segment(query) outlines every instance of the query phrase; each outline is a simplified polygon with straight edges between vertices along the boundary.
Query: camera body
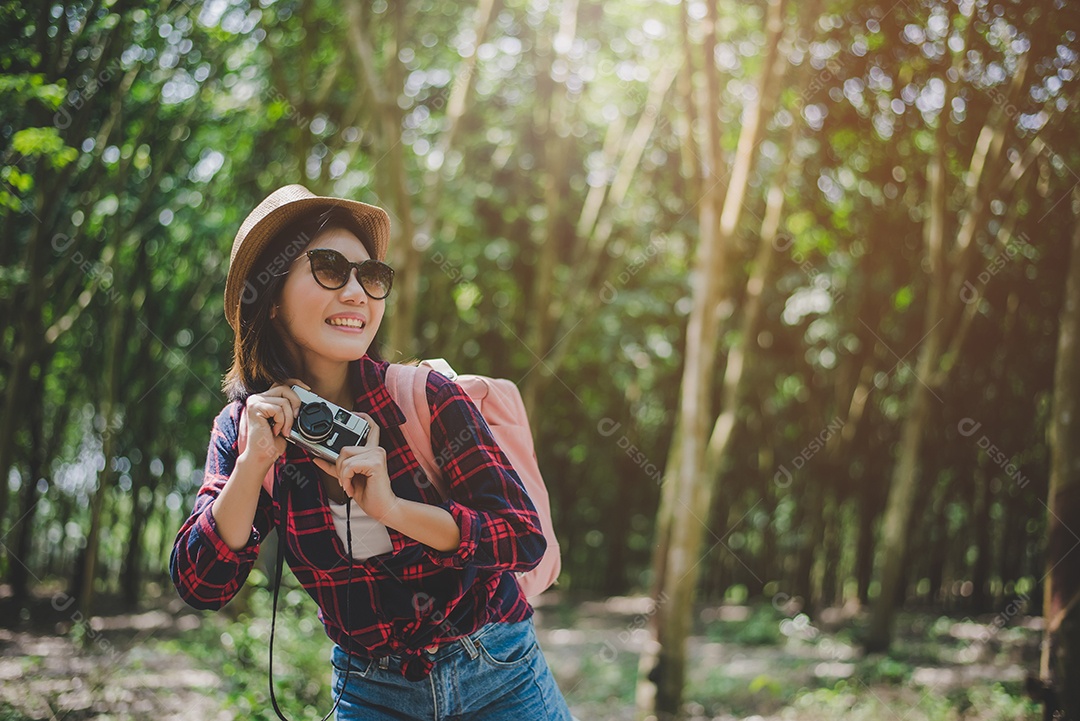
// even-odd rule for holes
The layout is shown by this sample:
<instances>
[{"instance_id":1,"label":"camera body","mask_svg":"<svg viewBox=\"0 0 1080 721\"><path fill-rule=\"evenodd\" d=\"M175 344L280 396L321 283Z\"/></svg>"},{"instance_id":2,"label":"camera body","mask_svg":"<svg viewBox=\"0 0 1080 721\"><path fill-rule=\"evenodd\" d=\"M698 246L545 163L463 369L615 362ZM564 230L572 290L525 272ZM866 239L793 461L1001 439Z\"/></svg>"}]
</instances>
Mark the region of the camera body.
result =
<instances>
[{"instance_id":1,"label":"camera body","mask_svg":"<svg viewBox=\"0 0 1080 721\"><path fill-rule=\"evenodd\" d=\"M366 440L370 427L364 419L344 409L297 385L291 387L301 399L299 412L294 421L288 440L308 450L315 455L335 464L341 451L344 447L362 445Z\"/></svg>"}]
</instances>

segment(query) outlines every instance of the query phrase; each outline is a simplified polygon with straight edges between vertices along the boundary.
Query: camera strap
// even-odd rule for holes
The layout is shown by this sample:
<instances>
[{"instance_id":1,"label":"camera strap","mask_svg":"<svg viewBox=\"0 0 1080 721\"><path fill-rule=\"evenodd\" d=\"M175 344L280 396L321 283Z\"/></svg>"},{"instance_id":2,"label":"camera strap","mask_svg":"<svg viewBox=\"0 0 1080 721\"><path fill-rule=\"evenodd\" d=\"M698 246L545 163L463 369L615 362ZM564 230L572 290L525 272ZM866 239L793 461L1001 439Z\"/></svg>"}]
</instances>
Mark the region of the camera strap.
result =
<instances>
[{"instance_id":1,"label":"camera strap","mask_svg":"<svg viewBox=\"0 0 1080 721\"><path fill-rule=\"evenodd\" d=\"M275 581L274 585L268 673L270 697L273 708L280 721L289 721L279 707L275 696L273 677L273 649L277 607L280 588L283 576L284 560L284 549L287 533L287 510L292 482L291 476L287 476L283 481L280 518L278 525L278 542ZM348 499L346 506L346 529L349 570L346 590L345 613L345 623L351 618L350 609L350 599L353 576L352 537L350 517L352 499ZM341 688L333 705L322 721L328 721L338 706L348 682L351 669L351 654L346 650L347 663Z\"/></svg>"}]
</instances>

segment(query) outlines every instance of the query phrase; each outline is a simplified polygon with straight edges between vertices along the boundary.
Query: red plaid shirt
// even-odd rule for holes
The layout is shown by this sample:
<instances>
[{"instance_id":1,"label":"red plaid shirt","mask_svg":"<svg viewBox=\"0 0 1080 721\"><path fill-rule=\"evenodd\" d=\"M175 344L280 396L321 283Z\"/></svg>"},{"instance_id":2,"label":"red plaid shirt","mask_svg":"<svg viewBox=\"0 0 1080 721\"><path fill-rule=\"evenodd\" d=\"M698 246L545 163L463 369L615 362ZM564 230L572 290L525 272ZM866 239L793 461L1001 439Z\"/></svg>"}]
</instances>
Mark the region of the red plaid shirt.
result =
<instances>
[{"instance_id":1,"label":"red plaid shirt","mask_svg":"<svg viewBox=\"0 0 1080 721\"><path fill-rule=\"evenodd\" d=\"M176 536L170 562L171 578L185 602L197 609L219 609L239 591L256 559L260 542L278 524L286 479L293 479L285 540L286 559L295 576L316 603L328 636L345 650L363 657L404 656L407 675L422 679L430 673L432 663L423 649L468 635L488 622L517 622L533 614L512 573L535 568L547 547L535 507L476 407L458 384L437 373L429 373L427 396L432 411L431 442L449 487L450 499L444 502L429 482L401 432L404 416L385 386L386 362L376 362L365 356L349 366L361 390L353 408L370 414L378 425L393 490L401 498L438 505L450 512L460 528L461 543L456 550L440 552L387 527L393 550L362 561L352 561L334 527L326 495L310 453L290 442L274 466L274 497L262 489L248 545L237 551L230 550L218 533L210 507L231 474L237 458L238 424L244 401L227 404L214 421L203 480L191 514ZM353 575L349 618L344 617L350 561Z\"/></svg>"}]
</instances>

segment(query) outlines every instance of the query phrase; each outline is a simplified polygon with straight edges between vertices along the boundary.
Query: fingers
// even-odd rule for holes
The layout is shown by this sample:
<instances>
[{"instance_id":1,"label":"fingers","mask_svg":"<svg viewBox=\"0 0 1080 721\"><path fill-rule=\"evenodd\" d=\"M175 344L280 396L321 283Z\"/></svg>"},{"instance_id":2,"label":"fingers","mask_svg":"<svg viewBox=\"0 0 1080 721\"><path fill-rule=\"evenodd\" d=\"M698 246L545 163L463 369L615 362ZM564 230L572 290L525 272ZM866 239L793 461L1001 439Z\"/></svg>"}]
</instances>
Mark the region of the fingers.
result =
<instances>
[{"instance_id":1,"label":"fingers","mask_svg":"<svg viewBox=\"0 0 1080 721\"><path fill-rule=\"evenodd\" d=\"M381 474L385 477L385 456L380 449L355 450L351 455L344 453L339 457L337 467L337 475L346 493L351 499L361 484L366 484Z\"/></svg>"},{"instance_id":2,"label":"fingers","mask_svg":"<svg viewBox=\"0 0 1080 721\"><path fill-rule=\"evenodd\" d=\"M314 463L327 474L337 478L341 487L349 498L353 498L355 487L351 473L344 475L347 471L343 471L341 467L319 457L313 457Z\"/></svg>"},{"instance_id":3,"label":"fingers","mask_svg":"<svg viewBox=\"0 0 1080 721\"><path fill-rule=\"evenodd\" d=\"M355 475L370 477L378 471L380 466L385 461L376 454L362 452L352 455L341 454L337 465L339 478L350 479Z\"/></svg>"},{"instance_id":4,"label":"fingers","mask_svg":"<svg viewBox=\"0 0 1080 721\"><path fill-rule=\"evenodd\" d=\"M353 413L366 421L369 425L369 431L366 440L360 447L367 448L378 447L380 439L380 429L371 416L365 412L353 411Z\"/></svg>"},{"instance_id":5,"label":"fingers","mask_svg":"<svg viewBox=\"0 0 1080 721\"><path fill-rule=\"evenodd\" d=\"M249 406L254 414L267 420L271 427L273 434L287 437L291 429L296 413L292 404L286 397L262 395L253 403L249 402Z\"/></svg>"},{"instance_id":6,"label":"fingers","mask_svg":"<svg viewBox=\"0 0 1080 721\"><path fill-rule=\"evenodd\" d=\"M380 428L368 413L353 411L355 415L359 416L369 424L368 434L362 445L348 446L341 449L336 464L321 458L313 457L315 464L326 473L337 478L343 490L349 498L355 498L355 495L369 479L386 475L386 452L379 446Z\"/></svg>"},{"instance_id":7,"label":"fingers","mask_svg":"<svg viewBox=\"0 0 1080 721\"><path fill-rule=\"evenodd\" d=\"M264 393L251 397L257 401L255 408L262 412L259 414L267 418L275 433L284 437L288 437L301 405L301 399L291 386L295 384L310 391L310 386L298 379L290 378L283 384L272 387ZM266 409L258 407L257 402L262 402L275 405L275 409Z\"/></svg>"}]
</instances>

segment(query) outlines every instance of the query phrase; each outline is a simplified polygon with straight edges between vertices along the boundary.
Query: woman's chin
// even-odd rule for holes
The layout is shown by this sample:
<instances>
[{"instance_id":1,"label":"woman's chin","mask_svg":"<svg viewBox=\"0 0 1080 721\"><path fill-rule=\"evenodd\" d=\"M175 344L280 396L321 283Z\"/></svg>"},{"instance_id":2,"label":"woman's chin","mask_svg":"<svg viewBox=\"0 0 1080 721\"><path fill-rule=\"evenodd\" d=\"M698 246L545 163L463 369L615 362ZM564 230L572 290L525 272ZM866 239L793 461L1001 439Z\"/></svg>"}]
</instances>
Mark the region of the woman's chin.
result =
<instances>
[{"instance_id":1,"label":"woman's chin","mask_svg":"<svg viewBox=\"0 0 1080 721\"><path fill-rule=\"evenodd\" d=\"M325 343L321 343L322 349L322 355L330 359L345 362L355 360L366 354L372 340L367 334L354 334L334 333L334 335L328 338Z\"/></svg>"}]
</instances>

